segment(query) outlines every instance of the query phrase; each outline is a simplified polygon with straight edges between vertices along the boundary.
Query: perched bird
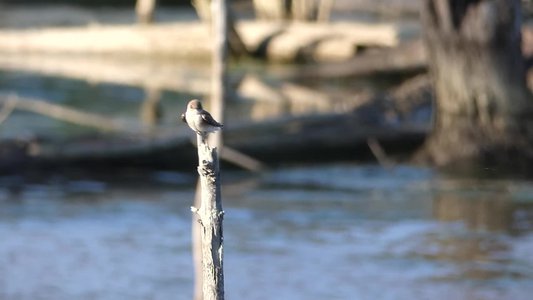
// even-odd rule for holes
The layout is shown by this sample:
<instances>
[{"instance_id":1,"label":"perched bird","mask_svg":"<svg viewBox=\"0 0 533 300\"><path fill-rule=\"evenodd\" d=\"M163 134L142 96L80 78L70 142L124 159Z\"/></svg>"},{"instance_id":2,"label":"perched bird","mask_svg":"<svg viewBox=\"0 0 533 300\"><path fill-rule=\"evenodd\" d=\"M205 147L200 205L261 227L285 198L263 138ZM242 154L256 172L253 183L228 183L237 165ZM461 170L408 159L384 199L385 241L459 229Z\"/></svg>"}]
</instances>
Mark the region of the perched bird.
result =
<instances>
[{"instance_id":1,"label":"perched bird","mask_svg":"<svg viewBox=\"0 0 533 300\"><path fill-rule=\"evenodd\" d=\"M205 136L209 133L219 130L223 127L223 125L214 120L210 113L203 109L200 100L194 99L187 104L187 108L186 112L181 115L182 121L186 123L195 132L200 135Z\"/></svg>"}]
</instances>

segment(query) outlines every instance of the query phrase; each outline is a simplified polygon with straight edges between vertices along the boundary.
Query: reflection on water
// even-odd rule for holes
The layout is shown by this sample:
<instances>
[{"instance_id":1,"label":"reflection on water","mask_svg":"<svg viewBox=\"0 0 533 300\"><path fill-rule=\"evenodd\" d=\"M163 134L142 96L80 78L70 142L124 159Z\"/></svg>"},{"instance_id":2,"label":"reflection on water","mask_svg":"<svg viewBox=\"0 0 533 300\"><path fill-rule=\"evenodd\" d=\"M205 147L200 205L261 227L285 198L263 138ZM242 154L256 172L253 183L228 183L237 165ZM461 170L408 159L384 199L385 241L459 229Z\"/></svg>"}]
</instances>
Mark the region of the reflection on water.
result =
<instances>
[{"instance_id":1,"label":"reflection on water","mask_svg":"<svg viewBox=\"0 0 533 300\"><path fill-rule=\"evenodd\" d=\"M511 230L513 218L512 203L508 196L495 194L491 195L482 195L475 197L464 197L453 195L439 195L434 198L434 212L437 219L445 221L464 221L469 228L494 231L507 231Z\"/></svg>"},{"instance_id":2,"label":"reflection on water","mask_svg":"<svg viewBox=\"0 0 533 300\"><path fill-rule=\"evenodd\" d=\"M252 179L237 174L225 174L233 180L224 185L226 294L233 299L528 299L533 290L533 272L532 193L533 183L526 181L480 180L452 180L425 169L402 167L388 170L373 166L331 165L273 170ZM192 269L190 249L190 206L193 195L194 178L166 172L154 174L128 183L92 179L74 180L54 178L36 183L13 177L0 179L0 291L0 299L192 299Z\"/></svg>"}]
</instances>

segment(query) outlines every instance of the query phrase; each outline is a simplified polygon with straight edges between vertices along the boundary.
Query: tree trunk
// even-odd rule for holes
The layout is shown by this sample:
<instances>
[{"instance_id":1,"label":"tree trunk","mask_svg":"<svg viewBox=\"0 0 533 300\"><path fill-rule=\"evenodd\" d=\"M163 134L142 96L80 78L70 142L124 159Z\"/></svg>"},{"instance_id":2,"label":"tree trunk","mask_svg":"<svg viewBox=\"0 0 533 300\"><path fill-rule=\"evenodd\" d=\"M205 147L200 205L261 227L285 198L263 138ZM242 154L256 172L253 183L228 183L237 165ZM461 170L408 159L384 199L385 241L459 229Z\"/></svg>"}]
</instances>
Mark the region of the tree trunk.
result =
<instances>
[{"instance_id":1,"label":"tree trunk","mask_svg":"<svg viewBox=\"0 0 533 300\"><path fill-rule=\"evenodd\" d=\"M192 219L191 229L192 239L192 251L194 270L194 289L193 300L203 300L203 272L202 249L202 239L201 232L202 230L199 217L197 214L193 214ZM194 207L200 207L202 199L201 198L201 182L199 178L196 185L196 188L194 202Z\"/></svg>"},{"instance_id":2,"label":"tree trunk","mask_svg":"<svg viewBox=\"0 0 533 300\"><path fill-rule=\"evenodd\" d=\"M427 141L422 157L440 165L449 165L469 160L478 163L496 162L501 163L509 163L514 159L533 158L530 141L533 136L533 124L531 120L533 109L533 102L526 84L525 67L521 51L521 17L519 0L425 0L421 14L425 34L425 38L436 96L434 126L434 131Z\"/></svg>"}]
</instances>

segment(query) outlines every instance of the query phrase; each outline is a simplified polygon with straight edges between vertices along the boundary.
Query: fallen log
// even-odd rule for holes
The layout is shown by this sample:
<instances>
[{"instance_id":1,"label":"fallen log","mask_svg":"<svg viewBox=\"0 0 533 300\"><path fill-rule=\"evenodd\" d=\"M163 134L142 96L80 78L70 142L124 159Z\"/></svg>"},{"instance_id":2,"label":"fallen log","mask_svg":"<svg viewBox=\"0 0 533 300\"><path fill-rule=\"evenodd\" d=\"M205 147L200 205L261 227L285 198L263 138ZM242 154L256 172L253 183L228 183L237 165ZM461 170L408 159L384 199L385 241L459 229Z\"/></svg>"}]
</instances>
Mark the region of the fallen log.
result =
<instances>
[{"instance_id":1,"label":"fallen log","mask_svg":"<svg viewBox=\"0 0 533 300\"><path fill-rule=\"evenodd\" d=\"M317 23L303 23L295 22L287 24L281 23L254 22L252 26L246 23L240 23L238 29L242 36L243 40L250 52L260 57L265 57L269 60L283 62L306 61L336 61L348 59L357 54L357 49L364 47L396 47L400 42L401 33L405 30L401 27L395 27L389 24L383 24L371 25L353 22Z\"/></svg>"},{"instance_id":2,"label":"fallen log","mask_svg":"<svg viewBox=\"0 0 533 300\"><path fill-rule=\"evenodd\" d=\"M306 115L295 117L288 116L259 122L227 123L225 129L225 144L230 153L222 151L221 155L231 161L240 158L234 153L243 153L270 165L292 162L372 159L376 152L376 145L380 146L380 152L387 153L387 162L391 156L410 153L421 144L430 128L432 93L430 81L426 74L407 81L399 87L391 90L388 94L376 95L352 109L343 112L322 114ZM50 139L33 138L25 140L8 140L0 141L0 173L37 169L80 168L88 170L105 170L111 167L124 168L179 169L194 168L196 160L195 149L188 129L183 125L169 131L156 131L148 133L131 133L111 134L57 141Z\"/></svg>"},{"instance_id":3,"label":"fallen log","mask_svg":"<svg viewBox=\"0 0 533 300\"><path fill-rule=\"evenodd\" d=\"M425 70L427 65L427 57L424 45L421 40L413 40L402 44L397 47L393 48L378 49L362 53L342 62L333 62L304 66L292 72L286 72L283 79L292 80L299 80L323 78L337 78L355 76L361 76L382 74L405 73L413 73Z\"/></svg>"},{"instance_id":4,"label":"fallen log","mask_svg":"<svg viewBox=\"0 0 533 300\"><path fill-rule=\"evenodd\" d=\"M225 144L232 148L271 165L292 162L317 161L333 161L343 159L359 160L371 158L371 153L368 149L367 142L369 138L376 140L387 149L389 154L405 153L411 151L421 144L429 128L426 124L389 122L379 106L368 105L353 112L296 117L268 121L259 123L235 125L228 124L225 134ZM0 163L0 172L4 173L10 170L35 169L56 169L66 167L80 167L87 170L107 169L111 167L124 168L178 169L193 168L196 162L195 151L190 135L182 130L176 130L177 133L148 136L135 135L109 136L105 138L78 139L74 141L60 142L31 140L24 144L18 140L16 149L21 149L26 152L11 151L6 154L1 152L0 162L13 161L11 156L17 154L17 160L4 169Z\"/></svg>"},{"instance_id":5,"label":"fallen log","mask_svg":"<svg viewBox=\"0 0 533 300\"><path fill-rule=\"evenodd\" d=\"M0 31L0 54L34 54L89 55L123 57L138 57L145 56L204 60L208 58L212 47L208 27L197 21L165 24L156 24L148 26L114 25L93 25L84 27L30 29L13 29ZM309 47L318 47L322 41L328 42L332 39L345 41L351 49L376 46L383 47L392 47L398 44L404 29L400 26L392 24L371 25L352 22L344 22L312 24L306 23L292 23L288 24L268 22L242 21L236 23L237 30L249 52L266 55L267 59L289 61L302 58L299 54ZM332 58L339 60L338 49L327 47L319 51L322 59Z\"/></svg>"}]
</instances>

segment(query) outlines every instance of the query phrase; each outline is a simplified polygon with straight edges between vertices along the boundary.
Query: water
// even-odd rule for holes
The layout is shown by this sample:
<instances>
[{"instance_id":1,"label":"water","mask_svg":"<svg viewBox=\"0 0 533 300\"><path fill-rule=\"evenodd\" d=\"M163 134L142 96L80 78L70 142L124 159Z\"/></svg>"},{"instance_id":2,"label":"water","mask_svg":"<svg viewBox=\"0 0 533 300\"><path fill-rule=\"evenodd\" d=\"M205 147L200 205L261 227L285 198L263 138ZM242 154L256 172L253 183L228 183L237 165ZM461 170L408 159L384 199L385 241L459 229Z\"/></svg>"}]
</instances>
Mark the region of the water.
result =
<instances>
[{"instance_id":1,"label":"water","mask_svg":"<svg viewBox=\"0 0 533 300\"><path fill-rule=\"evenodd\" d=\"M225 172L223 190L225 217L225 260L226 294L228 299L529 299L533 289L533 205L533 182L525 180L455 179L429 170L402 166L392 169L369 165L336 164L276 169L253 177L246 174ZM191 299L193 283L190 244L190 207L195 179L186 173L157 173L118 181L93 178L75 179L55 176L45 180L31 181L15 177L1 178L0 194L0 299Z\"/></svg>"}]
</instances>

